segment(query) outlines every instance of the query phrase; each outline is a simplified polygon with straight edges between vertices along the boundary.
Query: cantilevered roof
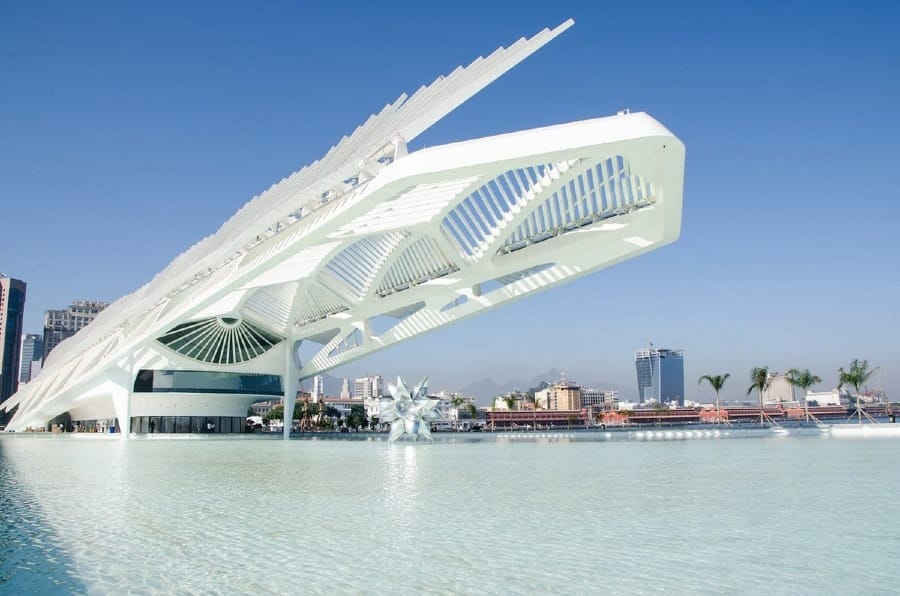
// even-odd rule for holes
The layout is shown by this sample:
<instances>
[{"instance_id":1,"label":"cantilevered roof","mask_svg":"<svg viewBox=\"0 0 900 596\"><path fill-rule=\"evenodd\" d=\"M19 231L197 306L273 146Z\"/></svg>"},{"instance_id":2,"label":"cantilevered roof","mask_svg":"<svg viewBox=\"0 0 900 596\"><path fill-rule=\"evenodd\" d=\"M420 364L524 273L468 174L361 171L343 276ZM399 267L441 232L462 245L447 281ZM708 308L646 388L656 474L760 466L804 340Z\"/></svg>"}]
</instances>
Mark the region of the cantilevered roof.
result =
<instances>
[{"instance_id":1,"label":"cantilevered roof","mask_svg":"<svg viewBox=\"0 0 900 596\"><path fill-rule=\"evenodd\" d=\"M140 367L279 373L288 361L304 378L366 354L665 245L679 237L685 148L675 136L646 113L627 113L439 146L407 154L407 143L474 94L572 25L571 20L477 60L384 107L316 162L292 174L247 203L215 233L188 249L145 286L113 303L93 323L55 349L39 376L3 405L20 405L15 424L45 420L84 400L110 378L127 387ZM298 346L310 346L303 361L296 360Z\"/></svg>"}]
</instances>

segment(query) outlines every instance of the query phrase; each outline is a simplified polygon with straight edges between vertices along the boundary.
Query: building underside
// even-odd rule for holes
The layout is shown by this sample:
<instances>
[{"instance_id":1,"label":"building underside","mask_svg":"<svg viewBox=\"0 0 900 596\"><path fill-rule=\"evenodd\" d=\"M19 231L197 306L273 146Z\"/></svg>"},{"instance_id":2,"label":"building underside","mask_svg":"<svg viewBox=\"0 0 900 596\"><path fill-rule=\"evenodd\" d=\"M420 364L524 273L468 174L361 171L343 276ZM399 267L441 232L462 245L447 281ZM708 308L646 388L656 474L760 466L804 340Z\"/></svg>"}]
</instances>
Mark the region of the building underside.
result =
<instances>
[{"instance_id":1,"label":"building underside","mask_svg":"<svg viewBox=\"0 0 900 596\"><path fill-rule=\"evenodd\" d=\"M673 242L681 231L684 144L646 113L628 113L438 146L408 154L407 143L477 92L572 25L572 20L472 62L385 107L314 163L289 176L249 202L214 233L182 254L145 286L113 303L89 326L54 349L39 375L0 407L15 412L7 430L42 427L57 416L68 414L72 420L118 419L126 437L134 417L143 433L152 417L244 417L250 403L278 395L292 403L299 381L405 340L574 279Z\"/></svg>"}]
</instances>

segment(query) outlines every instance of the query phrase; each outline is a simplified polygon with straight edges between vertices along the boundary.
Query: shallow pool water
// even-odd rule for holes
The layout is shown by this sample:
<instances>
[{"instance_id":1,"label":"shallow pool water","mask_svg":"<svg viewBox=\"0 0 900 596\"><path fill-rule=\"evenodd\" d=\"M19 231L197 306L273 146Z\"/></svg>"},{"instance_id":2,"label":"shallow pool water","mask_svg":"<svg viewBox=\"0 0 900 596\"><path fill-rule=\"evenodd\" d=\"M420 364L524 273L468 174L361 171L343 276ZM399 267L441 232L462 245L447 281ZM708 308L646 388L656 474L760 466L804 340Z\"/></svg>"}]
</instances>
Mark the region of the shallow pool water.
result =
<instances>
[{"instance_id":1,"label":"shallow pool water","mask_svg":"<svg viewBox=\"0 0 900 596\"><path fill-rule=\"evenodd\" d=\"M900 441L888 439L840 439L818 436L696 440L587 442L539 440L405 445L354 441L213 440L128 441L58 437L2 437L0 447L0 592L117 593L518 593L870 593L896 590L900 552Z\"/></svg>"}]
</instances>

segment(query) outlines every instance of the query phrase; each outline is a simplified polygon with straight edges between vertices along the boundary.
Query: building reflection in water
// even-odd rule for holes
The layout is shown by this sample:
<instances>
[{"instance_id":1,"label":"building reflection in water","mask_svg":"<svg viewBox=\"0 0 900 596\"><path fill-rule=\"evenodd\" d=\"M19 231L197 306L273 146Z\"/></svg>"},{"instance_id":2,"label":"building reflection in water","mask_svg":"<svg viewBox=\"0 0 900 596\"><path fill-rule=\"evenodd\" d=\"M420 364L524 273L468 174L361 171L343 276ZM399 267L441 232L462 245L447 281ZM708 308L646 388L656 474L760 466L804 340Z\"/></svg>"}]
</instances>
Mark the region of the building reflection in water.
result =
<instances>
[{"instance_id":1,"label":"building reflection in water","mask_svg":"<svg viewBox=\"0 0 900 596\"><path fill-rule=\"evenodd\" d=\"M419 483L417 463L418 450L416 445L392 444L387 447L384 453L383 468L383 497L382 514L390 521L388 525L390 529L388 541L395 547L401 547L416 535L415 521L418 517L416 510L419 490Z\"/></svg>"}]
</instances>

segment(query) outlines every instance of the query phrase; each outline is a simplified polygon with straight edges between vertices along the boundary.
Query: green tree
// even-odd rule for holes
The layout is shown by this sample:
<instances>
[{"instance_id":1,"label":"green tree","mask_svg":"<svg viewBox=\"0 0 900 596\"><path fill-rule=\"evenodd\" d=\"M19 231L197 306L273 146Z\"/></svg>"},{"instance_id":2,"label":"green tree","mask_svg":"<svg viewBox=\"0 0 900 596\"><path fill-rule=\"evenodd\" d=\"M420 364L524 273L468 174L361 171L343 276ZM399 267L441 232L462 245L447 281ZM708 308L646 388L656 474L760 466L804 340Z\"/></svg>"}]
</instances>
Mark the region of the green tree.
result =
<instances>
[{"instance_id":1,"label":"green tree","mask_svg":"<svg viewBox=\"0 0 900 596\"><path fill-rule=\"evenodd\" d=\"M311 430L318 408L317 404L304 400L297 404L295 408L295 416L300 422L300 426L301 430Z\"/></svg>"},{"instance_id":2,"label":"green tree","mask_svg":"<svg viewBox=\"0 0 900 596\"><path fill-rule=\"evenodd\" d=\"M459 429L459 408L467 402L463 397L457 395L453 395L450 400L452 408L454 409L454 417L455 425L457 432Z\"/></svg>"},{"instance_id":3,"label":"green tree","mask_svg":"<svg viewBox=\"0 0 900 596\"><path fill-rule=\"evenodd\" d=\"M508 410L512 411L516 403L516 397L511 393L502 398L506 405Z\"/></svg>"},{"instance_id":4,"label":"green tree","mask_svg":"<svg viewBox=\"0 0 900 596\"><path fill-rule=\"evenodd\" d=\"M860 397L860 390L874 374L875 370L870 370L869 365L867 360L863 360L853 359L848 370L845 370L842 366L839 370L839 381L838 388L845 386L851 386L854 388L856 404L856 410L851 418L857 415L861 425L863 416L874 422L874 419L865 412L862 407Z\"/></svg>"},{"instance_id":5,"label":"green tree","mask_svg":"<svg viewBox=\"0 0 900 596\"><path fill-rule=\"evenodd\" d=\"M328 405L324 407L323 415L324 421L323 426L330 429L333 429L337 427L341 418L341 412L334 406Z\"/></svg>"},{"instance_id":6,"label":"green tree","mask_svg":"<svg viewBox=\"0 0 900 596\"><path fill-rule=\"evenodd\" d=\"M283 420L283 405L276 405L263 416L263 421L267 426L271 420Z\"/></svg>"},{"instance_id":7,"label":"green tree","mask_svg":"<svg viewBox=\"0 0 900 596\"><path fill-rule=\"evenodd\" d=\"M323 429L330 425L326 417L326 411L327 407L324 402L325 401L320 400L316 405L314 412L314 423L315 427L319 429Z\"/></svg>"},{"instance_id":8,"label":"green tree","mask_svg":"<svg viewBox=\"0 0 900 596\"><path fill-rule=\"evenodd\" d=\"M469 403L466 405L466 409L468 413L472 420L476 420L477 418L477 408L473 403Z\"/></svg>"},{"instance_id":9,"label":"green tree","mask_svg":"<svg viewBox=\"0 0 900 596\"><path fill-rule=\"evenodd\" d=\"M705 379L714 390L716 397L716 424L720 424L720 417L721 413L720 406L720 399L719 395L721 390L730 376L730 372L723 375L705 375L699 378L698 385L701 384Z\"/></svg>"},{"instance_id":10,"label":"green tree","mask_svg":"<svg viewBox=\"0 0 900 596\"><path fill-rule=\"evenodd\" d=\"M365 426L367 423L367 418L365 408L361 405L355 404L351 406L351 410L347 418L347 425L352 428L359 428Z\"/></svg>"},{"instance_id":11,"label":"green tree","mask_svg":"<svg viewBox=\"0 0 900 596\"><path fill-rule=\"evenodd\" d=\"M811 416L809 412L807 394L808 389L812 386L822 382L821 378L812 374L807 368L802 371L798 369L790 369L786 374L786 378L792 387L798 387L803 391L805 419L808 422Z\"/></svg>"},{"instance_id":12,"label":"green tree","mask_svg":"<svg viewBox=\"0 0 900 596\"><path fill-rule=\"evenodd\" d=\"M767 366L761 367L754 367L751 372L752 385L747 389L747 395L751 394L753 390L757 390L759 396L760 422L762 427L767 419L774 424L774 421L765 413L763 405L763 393L770 385L769 371Z\"/></svg>"}]
</instances>

